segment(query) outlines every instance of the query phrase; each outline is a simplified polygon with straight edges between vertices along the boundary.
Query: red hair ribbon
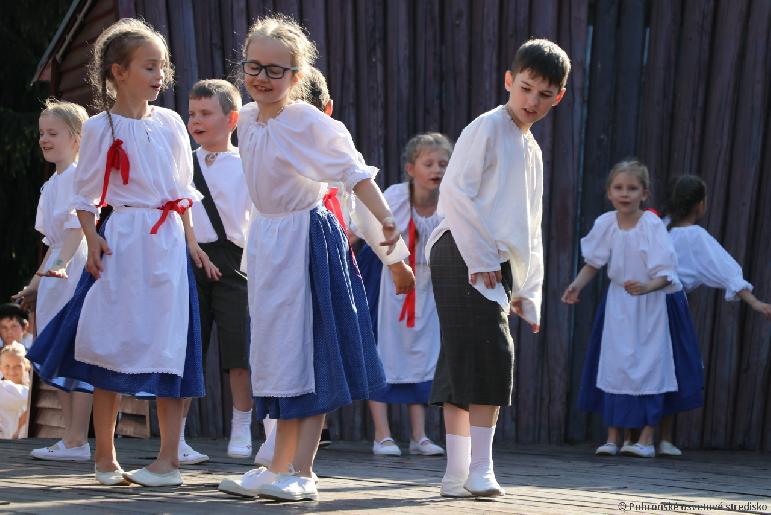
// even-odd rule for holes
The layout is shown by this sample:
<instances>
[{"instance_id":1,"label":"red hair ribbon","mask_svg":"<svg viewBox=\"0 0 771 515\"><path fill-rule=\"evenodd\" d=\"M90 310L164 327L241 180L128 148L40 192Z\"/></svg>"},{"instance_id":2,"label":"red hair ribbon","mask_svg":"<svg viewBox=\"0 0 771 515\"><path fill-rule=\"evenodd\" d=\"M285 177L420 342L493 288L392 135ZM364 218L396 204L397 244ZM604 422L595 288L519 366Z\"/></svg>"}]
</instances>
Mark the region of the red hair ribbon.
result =
<instances>
[{"instance_id":1,"label":"red hair ribbon","mask_svg":"<svg viewBox=\"0 0 771 515\"><path fill-rule=\"evenodd\" d=\"M112 170L115 169L119 170L121 175L123 184L128 184L129 179L130 165L127 153L122 147L122 140L116 138L108 149L104 176L102 193L97 207L104 207L106 204L105 200Z\"/></svg>"},{"instance_id":2,"label":"red hair ribbon","mask_svg":"<svg viewBox=\"0 0 771 515\"><path fill-rule=\"evenodd\" d=\"M416 310L416 290L414 287L406 296L404 301L399 319L400 322L406 318L406 325L409 329L415 326ZM408 260L409 265L414 272L416 269L416 254L415 250L416 246L417 232L412 215L409 220L408 231L408 243L410 255Z\"/></svg>"},{"instance_id":3,"label":"red hair ribbon","mask_svg":"<svg viewBox=\"0 0 771 515\"><path fill-rule=\"evenodd\" d=\"M192 199L188 198L181 198L166 202L164 205L158 208L162 213L159 219L149 232L152 234L156 234L161 225L165 222L168 216L171 211L177 212L178 214L183 215L187 209L191 207L193 203ZM186 205L180 204L186 201Z\"/></svg>"},{"instance_id":4,"label":"red hair ribbon","mask_svg":"<svg viewBox=\"0 0 771 515\"><path fill-rule=\"evenodd\" d=\"M333 213L342 227L343 231L347 234L348 232L340 203L337 197L338 188L334 187L330 187L324 196L322 202L326 209Z\"/></svg>"},{"instance_id":5,"label":"red hair ribbon","mask_svg":"<svg viewBox=\"0 0 771 515\"><path fill-rule=\"evenodd\" d=\"M657 210L653 208L647 208L644 210L650 212L658 217L661 217L660 213Z\"/></svg>"}]
</instances>

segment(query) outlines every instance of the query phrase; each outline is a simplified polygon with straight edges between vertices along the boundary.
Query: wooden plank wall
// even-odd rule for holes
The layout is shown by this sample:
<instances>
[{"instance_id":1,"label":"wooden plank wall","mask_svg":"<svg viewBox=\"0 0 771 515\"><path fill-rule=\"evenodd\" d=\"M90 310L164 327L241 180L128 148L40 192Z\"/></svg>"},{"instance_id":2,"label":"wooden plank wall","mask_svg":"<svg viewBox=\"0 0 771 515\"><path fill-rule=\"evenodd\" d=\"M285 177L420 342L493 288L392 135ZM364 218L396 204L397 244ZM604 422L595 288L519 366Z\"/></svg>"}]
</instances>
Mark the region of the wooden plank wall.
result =
<instances>
[{"instance_id":1,"label":"wooden plank wall","mask_svg":"<svg viewBox=\"0 0 771 515\"><path fill-rule=\"evenodd\" d=\"M142 16L168 38L176 71L176 88L163 94L158 103L186 114L188 89L197 79L232 76L248 26L257 16L280 11L301 20L320 49L319 68L327 75L337 117L347 125L367 161L381 168L379 179L384 186L400 180L399 158L402 146L417 131L440 130L454 139L475 116L505 101L502 76L517 46L530 37L553 38L568 51L574 65L563 104L533 130L543 150L546 177L544 235L547 274L544 288L543 333L536 336L514 321L518 360L514 406L503 411L496 436L501 441L552 443L598 441L604 437L600 421L575 409L577 387L595 305L606 285L602 278L587 289L580 305L568 310L558 299L579 265L578 242L597 216L609 208L604 191L605 178L614 161L636 154L649 165L653 178L653 205L660 206L668 179L683 173L699 174L708 182L710 210L703 223L743 265L760 298L771 298L771 113L769 109L771 46L771 4L766 0L387 0L116 0L114 7L122 16ZM741 305L725 303L719 292L701 291L690 298L704 356L707 386L705 408L679 417L676 440L688 447L771 449L771 401L769 394L769 348L771 325ZM216 436L229 432L230 388L217 369L217 350L208 357L208 398L195 403L188 433ZM333 435L347 439L369 438L372 428L364 405L358 403L331 416ZM396 437L407 439L409 430L405 407L394 407L391 414ZM433 408L429 414L429 436L442 438L440 413Z\"/></svg>"}]
</instances>

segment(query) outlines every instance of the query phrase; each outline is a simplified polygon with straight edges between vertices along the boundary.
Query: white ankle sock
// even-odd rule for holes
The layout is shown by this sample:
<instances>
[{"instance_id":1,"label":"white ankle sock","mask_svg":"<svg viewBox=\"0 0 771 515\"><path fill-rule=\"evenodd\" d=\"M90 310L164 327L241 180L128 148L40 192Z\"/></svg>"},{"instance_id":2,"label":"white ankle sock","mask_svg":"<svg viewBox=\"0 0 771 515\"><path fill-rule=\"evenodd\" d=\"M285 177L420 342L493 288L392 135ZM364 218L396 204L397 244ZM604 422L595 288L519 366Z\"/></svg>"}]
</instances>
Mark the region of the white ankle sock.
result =
<instances>
[{"instance_id":1,"label":"white ankle sock","mask_svg":"<svg viewBox=\"0 0 771 515\"><path fill-rule=\"evenodd\" d=\"M493 468L492 451L492 445L495 429L495 427L485 427L471 426L470 430L471 450L471 458L470 471L483 473L488 471L492 472Z\"/></svg>"},{"instance_id":2,"label":"white ankle sock","mask_svg":"<svg viewBox=\"0 0 771 515\"><path fill-rule=\"evenodd\" d=\"M232 420L231 437L235 435L251 436L251 424L252 410L246 411L241 411L234 407L233 410Z\"/></svg>"},{"instance_id":3,"label":"white ankle sock","mask_svg":"<svg viewBox=\"0 0 771 515\"><path fill-rule=\"evenodd\" d=\"M186 421L187 417L183 417L181 420L180 437L180 441L181 443L185 443L185 433Z\"/></svg>"},{"instance_id":4,"label":"white ankle sock","mask_svg":"<svg viewBox=\"0 0 771 515\"><path fill-rule=\"evenodd\" d=\"M272 459L275 449L277 423L277 419L271 419L266 417L263 421L263 423L266 435L266 441L260 446L259 453L263 457Z\"/></svg>"},{"instance_id":5,"label":"white ankle sock","mask_svg":"<svg viewBox=\"0 0 771 515\"><path fill-rule=\"evenodd\" d=\"M461 481L465 481L468 475L471 458L471 437L450 434L446 434L446 452L447 462L445 475L443 480Z\"/></svg>"}]
</instances>

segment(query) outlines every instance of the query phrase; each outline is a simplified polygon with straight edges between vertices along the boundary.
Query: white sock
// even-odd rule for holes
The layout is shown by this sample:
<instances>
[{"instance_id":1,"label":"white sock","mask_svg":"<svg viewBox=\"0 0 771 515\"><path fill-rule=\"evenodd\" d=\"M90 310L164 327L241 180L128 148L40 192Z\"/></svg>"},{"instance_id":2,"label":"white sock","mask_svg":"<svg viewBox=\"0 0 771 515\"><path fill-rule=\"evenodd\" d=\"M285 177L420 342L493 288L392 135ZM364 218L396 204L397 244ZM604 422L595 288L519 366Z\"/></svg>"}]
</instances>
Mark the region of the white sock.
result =
<instances>
[{"instance_id":1,"label":"white sock","mask_svg":"<svg viewBox=\"0 0 771 515\"><path fill-rule=\"evenodd\" d=\"M263 419L263 423L266 435L266 441L260 446L259 453L262 457L272 459L275 451L277 420L268 418Z\"/></svg>"},{"instance_id":2,"label":"white sock","mask_svg":"<svg viewBox=\"0 0 771 515\"><path fill-rule=\"evenodd\" d=\"M471 458L471 437L449 434L446 434L446 454L447 460L446 471L443 480L458 481L465 481L468 475Z\"/></svg>"},{"instance_id":3,"label":"white sock","mask_svg":"<svg viewBox=\"0 0 771 515\"><path fill-rule=\"evenodd\" d=\"M250 429L251 425L252 410L246 411L241 411L234 407L233 408L231 434L231 438L234 435L242 435L251 437L251 433Z\"/></svg>"},{"instance_id":4,"label":"white sock","mask_svg":"<svg viewBox=\"0 0 771 515\"><path fill-rule=\"evenodd\" d=\"M181 420L180 437L180 441L181 443L185 443L185 433L186 421L187 417L183 417Z\"/></svg>"},{"instance_id":5,"label":"white sock","mask_svg":"<svg viewBox=\"0 0 771 515\"><path fill-rule=\"evenodd\" d=\"M492 448L495 427L485 427L471 426L470 430L471 450L471 458L470 471L482 473L493 471Z\"/></svg>"}]
</instances>

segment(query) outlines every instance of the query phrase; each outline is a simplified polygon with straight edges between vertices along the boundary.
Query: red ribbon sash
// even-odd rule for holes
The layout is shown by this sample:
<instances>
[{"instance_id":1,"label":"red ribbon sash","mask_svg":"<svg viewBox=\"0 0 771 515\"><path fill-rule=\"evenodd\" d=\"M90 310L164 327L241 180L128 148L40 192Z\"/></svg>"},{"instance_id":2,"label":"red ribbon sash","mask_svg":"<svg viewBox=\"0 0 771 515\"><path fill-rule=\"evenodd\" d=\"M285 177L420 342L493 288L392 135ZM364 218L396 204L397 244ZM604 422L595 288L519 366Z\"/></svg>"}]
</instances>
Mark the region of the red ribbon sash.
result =
<instances>
[{"instance_id":1,"label":"red ribbon sash","mask_svg":"<svg viewBox=\"0 0 771 515\"><path fill-rule=\"evenodd\" d=\"M111 175L113 169L119 170L121 175L122 181L124 185L128 184L130 169L130 165L127 153L122 147L122 140L116 138L108 149L104 176L102 193L97 207L104 207L106 204L105 200Z\"/></svg>"},{"instance_id":2,"label":"red ribbon sash","mask_svg":"<svg viewBox=\"0 0 771 515\"><path fill-rule=\"evenodd\" d=\"M337 219L346 234L348 233L347 227L345 222L341 205L337 196L338 188L331 187L323 197L322 202L326 209L333 213Z\"/></svg>"},{"instance_id":3,"label":"red ribbon sash","mask_svg":"<svg viewBox=\"0 0 771 515\"><path fill-rule=\"evenodd\" d=\"M399 318L400 323L406 318L406 326L410 328L415 327L416 309L416 288L414 288L406 295ZM411 268L414 272L416 269L416 246L417 232L412 215L409 220L408 233L408 245L410 253L408 261Z\"/></svg>"},{"instance_id":4,"label":"red ribbon sash","mask_svg":"<svg viewBox=\"0 0 771 515\"><path fill-rule=\"evenodd\" d=\"M159 219L149 232L152 234L157 234L159 228L166 220L171 211L177 212L178 214L183 215L188 208L192 206L193 201L189 198L181 198L166 202L164 205L158 208L162 213Z\"/></svg>"}]
</instances>

